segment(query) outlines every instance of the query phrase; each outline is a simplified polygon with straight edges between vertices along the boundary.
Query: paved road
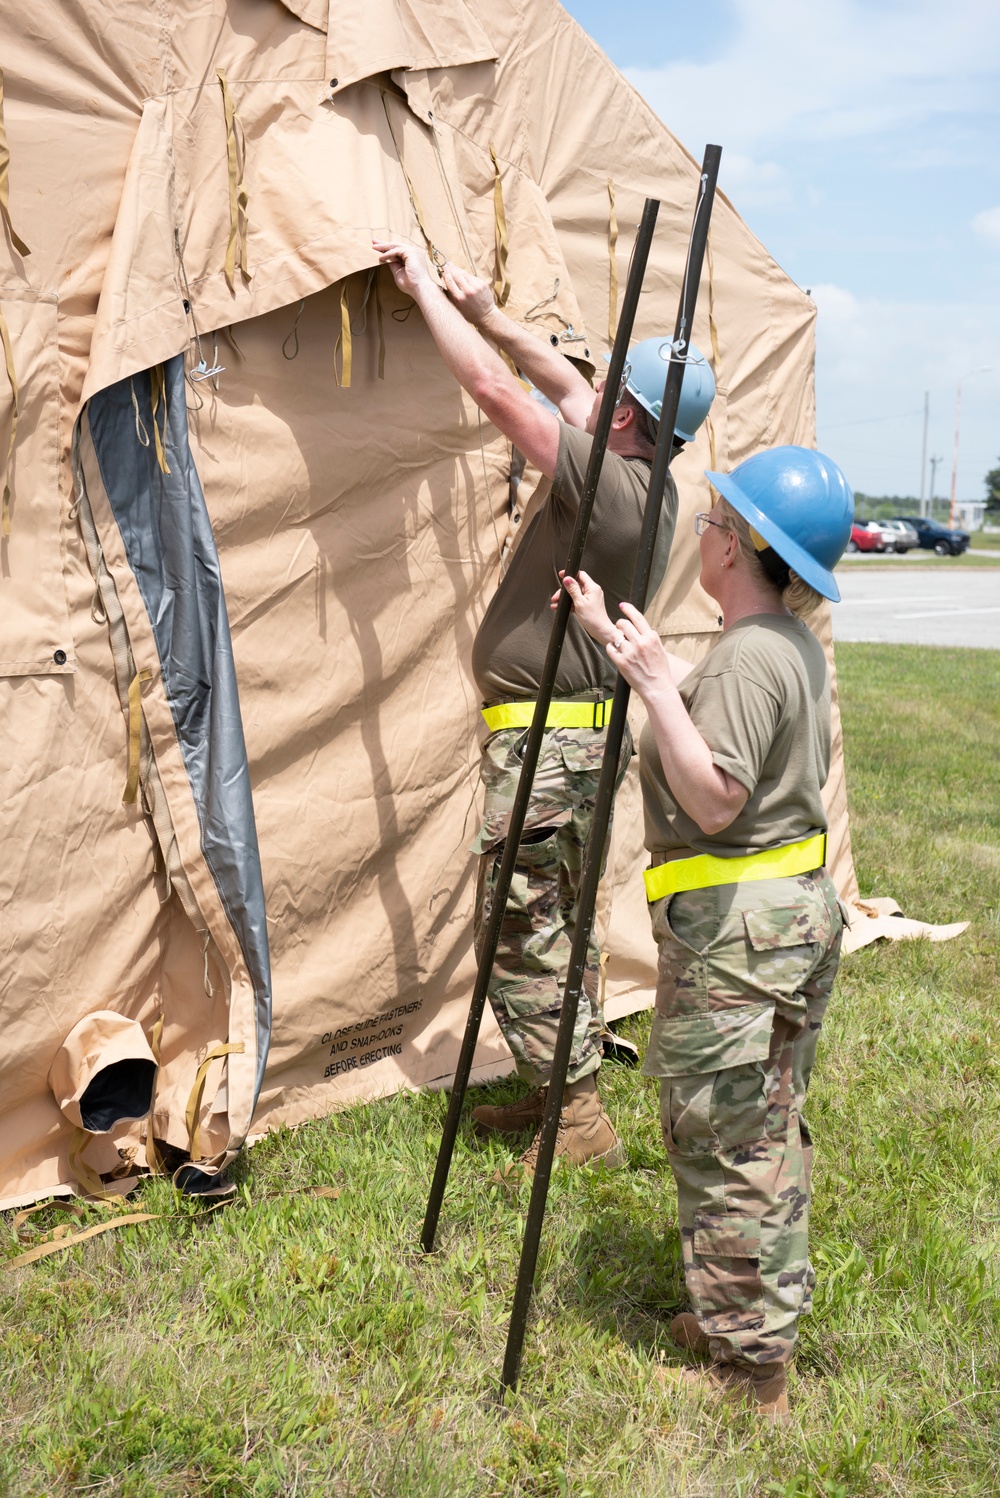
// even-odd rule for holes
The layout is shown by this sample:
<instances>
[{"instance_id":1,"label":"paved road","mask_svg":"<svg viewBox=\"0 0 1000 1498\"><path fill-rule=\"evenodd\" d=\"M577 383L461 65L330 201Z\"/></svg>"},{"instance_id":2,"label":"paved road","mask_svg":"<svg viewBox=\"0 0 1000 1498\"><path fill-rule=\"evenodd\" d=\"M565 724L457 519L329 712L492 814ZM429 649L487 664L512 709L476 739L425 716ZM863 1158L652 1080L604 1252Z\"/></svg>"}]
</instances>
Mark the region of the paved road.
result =
<instances>
[{"instance_id":1,"label":"paved road","mask_svg":"<svg viewBox=\"0 0 1000 1498\"><path fill-rule=\"evenodd\" d=\"M873 571L853 567L836 573L843 601L832 608L835 640L961 646L1000 649L1000 569L972 569L907 571L900 569Z\"/></svg>"}]
</instances>

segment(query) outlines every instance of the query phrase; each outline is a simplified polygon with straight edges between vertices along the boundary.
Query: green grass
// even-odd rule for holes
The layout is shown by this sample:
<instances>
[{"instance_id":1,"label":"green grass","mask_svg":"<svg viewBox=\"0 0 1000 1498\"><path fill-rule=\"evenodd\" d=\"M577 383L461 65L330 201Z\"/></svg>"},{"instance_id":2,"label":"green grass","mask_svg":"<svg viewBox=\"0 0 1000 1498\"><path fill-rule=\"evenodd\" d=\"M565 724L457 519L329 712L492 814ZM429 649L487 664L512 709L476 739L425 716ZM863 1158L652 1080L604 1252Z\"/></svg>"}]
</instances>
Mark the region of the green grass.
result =
<instances>
[{"instance_id":1,"label":"green grass","mask_svg":"<svg viewBox=\"0 0 1000 1498\"><path fill-rule=\"evenodd\" d=\"M994 551L996 555L988 556L972 555L967 552L954 557L950 556L939 557L931 551L915 549L903 555L887 556L883 554L846 554L837 564L837 568L855 568L891 570L904 567L910 570L924 568L949 570L953 568L997 568L1000 564L1000 548L990 546L982 548ZM975 547L979 550L979 542L974 542Z\"/></svg>"},{"instance_id":2,"label":"green grass","mask_svg":"<svg viewBox=\"0 0 1000 1498\"><path fill-rule=\"evenodd\" d=\"M992 1497L1000 1486L1000 1166L997 1149L1000 1030L995 984L1000 943L1000 795L995 757L1000 735L999 657L990 652L851 645L838 648L856 860L864 893L893 893L908 912L940 922L969 916L971 929L954 943L878 945L844 960L811 1094L811 1120L818 1139L812 1246L821 1281L794 1372L792 1426L765 1433L740 1412L704 1407L661 1388L654 1370L680 1362L666 1329L682 1298L673 1196L659 1138L655 1084L610 1066L602 1073L607 1101L630 1151L630 1168L606 1179L556 1174L519 1394L502 1414L493 1404L528 1192L493 1179L508 1152L461 1135L436 1255L425 1260L414 1249L445 1104L442 1096L404 1096L267 1138L242 1166L240 1202L205 1218L156 1180L139 1189L134 1204L172 1216L98 1239L0 1278L0 1492L16 1495L334 1495L338 1498L663 1498ZM641 1042L649 1019L637 1016L627 1027ZM312 1195L317 1183L341 1188L337 1198ZM0 1253L18 1252L8 1221Z\"/></svg>"}]
</instances>

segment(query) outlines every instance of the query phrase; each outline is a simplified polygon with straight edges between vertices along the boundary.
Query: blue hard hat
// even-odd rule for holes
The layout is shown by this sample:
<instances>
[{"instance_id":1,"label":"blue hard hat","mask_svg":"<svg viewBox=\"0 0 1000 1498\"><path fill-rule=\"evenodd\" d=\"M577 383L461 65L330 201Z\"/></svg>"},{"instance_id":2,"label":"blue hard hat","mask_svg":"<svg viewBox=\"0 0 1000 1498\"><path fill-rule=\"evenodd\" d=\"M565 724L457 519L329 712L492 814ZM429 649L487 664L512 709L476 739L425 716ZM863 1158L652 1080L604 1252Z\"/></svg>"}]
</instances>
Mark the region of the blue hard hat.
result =
<instances>
[{"instance_id":1,"label":"blue hard hat","mask_svg":"<svg viewBox=\"0 0 1000 1498\"><path fill-rule=\"evenodd\" d=\"M854 496L841 469L829 458L817 451L796 446L779 446L760 453L741 463L729 475L705 471L712 485L806 583L832 602L841 598L832 570L846 549L854 516Z\"/></svg>"},{"instance_id":2,"label":"blue hard hat","mask_svg":"<svg viewBox=\"0 0 1000 1498\"><path fill-rule=\"evenodd\" d=\"M631 394L655 420L659 421L672 345L670 338L654 337L640 341L629 350L626 366L626 385ZM705 419L716 393L715 381L710 364L693 344L687 347L682 385L675 425L675 436L686 442L693 441L698 428ZM610 363L610 355L605 355L605 360Z\"/></svg>"}]
</instances>

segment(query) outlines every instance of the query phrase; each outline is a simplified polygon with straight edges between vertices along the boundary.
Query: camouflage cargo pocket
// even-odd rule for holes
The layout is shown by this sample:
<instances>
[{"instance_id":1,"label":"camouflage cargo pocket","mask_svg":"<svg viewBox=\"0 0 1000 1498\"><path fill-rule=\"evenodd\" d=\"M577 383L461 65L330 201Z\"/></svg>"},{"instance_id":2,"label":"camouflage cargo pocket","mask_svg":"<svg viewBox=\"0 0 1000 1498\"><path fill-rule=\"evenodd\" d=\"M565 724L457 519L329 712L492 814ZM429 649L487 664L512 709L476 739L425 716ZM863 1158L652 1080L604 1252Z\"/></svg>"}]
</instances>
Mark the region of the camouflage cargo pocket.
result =
<instances>
[{"instance_id":1,"label":"camouflage cargo pocket","mask_svg":"<svg viewBox=\"0 0 1000 1498\"><path fill-rule=\"evenodd\" d=\"M764 952L815 944L828 945L833 935L833 923L825 902L821 899L791 903L781 906L771 906L743 912L743 920L748 941L755 951Z\"/></svg>"},{"instance_id":2,"label":"camouflage cargo pocket","mask_svg":"<svg viewBox=\"0 0 1000 1498\"><path fill-rule=\"evenodd\" d=\"M760 1220L746 1213L711 1214L696 1212L693 1221L690 1266L686 1277L694 1308L704 1330L711 1336L751 1330L763 1326L765 1317L764 1299L760 1268L761 1242Z\"/></svg>"}]
</instances>

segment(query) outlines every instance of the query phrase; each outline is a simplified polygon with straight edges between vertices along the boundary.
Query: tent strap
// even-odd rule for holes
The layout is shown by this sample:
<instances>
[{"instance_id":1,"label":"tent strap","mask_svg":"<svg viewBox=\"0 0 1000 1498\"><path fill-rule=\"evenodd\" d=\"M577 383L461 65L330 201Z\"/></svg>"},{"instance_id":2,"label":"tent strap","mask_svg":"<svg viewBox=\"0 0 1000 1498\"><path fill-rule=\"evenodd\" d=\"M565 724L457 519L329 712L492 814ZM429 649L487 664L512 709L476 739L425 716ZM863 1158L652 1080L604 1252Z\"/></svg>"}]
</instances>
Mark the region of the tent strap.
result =
<instances>
[{"instance_id":1,"label":"tent strap","mask_svg":"<svg viewBox=\"0 0 1000 1498\"><path fill-rule=\"evenodd\" d=\"M217 1046L205 1058L198 1069L185 1113L189 1139L189 1154L193 1163L201 1159L200 1121L199 1117L208 1070L212 1062L230 1054L243 1054L245 1050L244 1042Z\"/></svg>"},{"instance_id":2,"label":"tent strap","mask_svg":"<svg viewBox=\"0 0 1000 1498\"><path fill-rule=\"evenodd\" d=\"M11 532L10 507L10 467L13 454L19 415L19 392L8 327L0 307L0 337L2 341L4 357L12 398L12 415L7 447L3 465L2 531L3 537L9 537Z\"/></svg>"},{"instance_id":3,"label":"tent strap","mask_svg":"<svg viewBox=\"0 0 1000 1498\"><path fill-rule=\"evenodd\" d=\"M223 99L227 141L227 158L230 212L230 230L226 250L225 273L229 290L235 292L235 270L238 259L244 281L251 281L247 243L248 221L248 192L244 180L246 164L246 140L242 122L236 110L225 74L221 69L216 69Z\"/></svg>"},{"instance_id":4,"label":"tent strap","mask_svg":"<svg viewBox=\"0 0 1000 1498\"><path fill-rule=\"evenodd\" d=\"M0 214L13 246L22 257L30 256L30 249L14 230L9 209L9 170L10 156L7 138L4 113L3 86L4 79L3 70L0 68Z\"/></svg>"},{"instance_id":5,"label":"tent strap","mask_svg":"<svg viewBox=\"0 0 1000 1498\"><path fill-rule=\"evenodd\" d=\"M334 349L334 373L337 385L342 388L349 388L351 384L353 343L349 302L349 277L345 277L340 284L341 330ZM338 375L336 364L336 357L339 350L341 354L341 367Z\"/></svg>"},{"instance_id":6,"label":"tent strap","mask_svg":"<svg viewBox=\"0 0 1000 1498\"><path fill-rule=\"evenodd\" d=\"M154 1175L164 1174L165 1167L154 1137L154 1115L156 1100L156 1093L161 1061L161 1045L165 1014L161 1011L153 1026L150 1037L150 1047L156 1066L151 1094L145 1145L146 1162L150 1173Z\"/></svg>"},{"instance_id":7,"label":"tent strap","mask_svg":"<svg viewBox=\"0 0 1000 1498\"><path fill-rule=\"evenodd\" d=\"M494 144L489 142L489 152L494 168L494 219L496 259L493 286L494 296L497 306L501 308L505 307L510 296L511 284L507 267L509 245L502 186L501 170Z\"/></svg>"},{"instance_id":8,"label":"tent strap","mask_svg":"<svg viewBox=\"0 0 1000 1498\"><path fill-rule=\"evenodd\" d=\"M141 687L143 682L152 678L152 671L148 668L143 668L134 674L129 684L128 697L129 751L127 781L121 804L126 805L135 803L138 791L140 767L141 725Z\"/></svg>"}]
</instances>

